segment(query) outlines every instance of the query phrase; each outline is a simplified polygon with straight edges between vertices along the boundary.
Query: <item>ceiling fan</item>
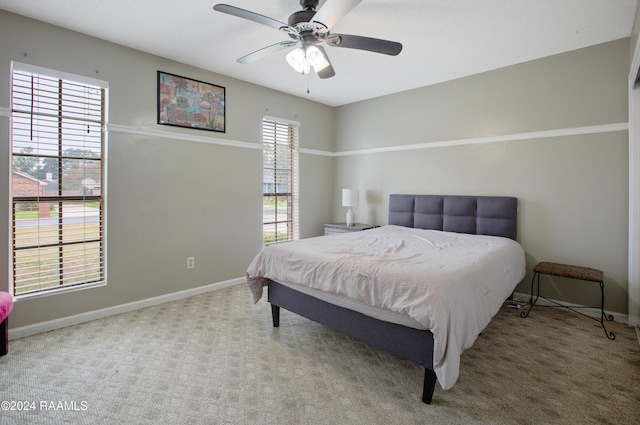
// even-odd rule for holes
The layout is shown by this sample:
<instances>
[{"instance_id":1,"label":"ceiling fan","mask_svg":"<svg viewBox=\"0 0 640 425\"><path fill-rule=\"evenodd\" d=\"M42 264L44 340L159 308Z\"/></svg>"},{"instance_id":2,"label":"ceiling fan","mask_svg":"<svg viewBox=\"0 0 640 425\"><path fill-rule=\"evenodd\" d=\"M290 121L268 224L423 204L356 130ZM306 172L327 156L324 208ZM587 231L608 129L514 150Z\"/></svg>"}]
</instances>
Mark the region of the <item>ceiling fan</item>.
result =
<instances>
[{"instance_id":1,"label":"ceiling fan","mask_svg":"<svg viewBox=\"0 0 640 425\"><path fill-rule=\"evenodd\" d=\"M238 59L238 63L251 63L275 52L296 46L286 57L287 63L299 73L308 74L312 67L321 79L333 77L335 72L327 54L321 43L325 43L329 46L363 50L395 56L399 54L403 47L401 43L374 38L344 34L333 34L329 31L339 20L363 0L326 0L321 8L316 10L320 0L299 0L303 9L290 15L286 23L246 10L226 4L217 4L212 8L217 11L259 23L287 33L291 39L271 45L253 52Z\"/></svg>"}]
</instances>

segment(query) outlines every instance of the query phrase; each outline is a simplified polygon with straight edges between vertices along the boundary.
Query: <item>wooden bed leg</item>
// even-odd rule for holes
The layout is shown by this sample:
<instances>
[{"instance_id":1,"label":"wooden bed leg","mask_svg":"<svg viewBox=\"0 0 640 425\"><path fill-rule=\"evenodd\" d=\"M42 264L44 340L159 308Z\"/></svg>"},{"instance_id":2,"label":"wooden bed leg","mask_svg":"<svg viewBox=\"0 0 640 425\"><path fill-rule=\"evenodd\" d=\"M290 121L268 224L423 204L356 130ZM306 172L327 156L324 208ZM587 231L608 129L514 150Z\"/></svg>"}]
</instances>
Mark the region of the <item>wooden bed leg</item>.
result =
<instances>
[{"instance_id":1,"label":"wooden bed leg","mask_svg":"<svg viewBox=\"0 0 640 425\"><path fill-rule=\"evenodd\" d=\"M280 315L280 307L275 305L271 304L273 327L279 327Z\"/></svg>"},{"instance_id":2,"label":"wooden bed leg","mask_svg":"<svg viewBox=\"0 0 640 425\"><path fill-rule=\"evenodd\" d=\"M4 321L0 324L0 356L5 356L8 352L8 317L6 317Z\"/></svg>"},{"instance_id":3,"label":"wooden bed leg","mask_svg":"<svg viewBox=\"0 0 640 425\"><path fill-rule=\"evenodd\" d=\"M436 383L437 379L434 371L427 368L425 368L425 373L423 390L422 401L427 404L431 404Z\"/></svg>"}]
</instances>

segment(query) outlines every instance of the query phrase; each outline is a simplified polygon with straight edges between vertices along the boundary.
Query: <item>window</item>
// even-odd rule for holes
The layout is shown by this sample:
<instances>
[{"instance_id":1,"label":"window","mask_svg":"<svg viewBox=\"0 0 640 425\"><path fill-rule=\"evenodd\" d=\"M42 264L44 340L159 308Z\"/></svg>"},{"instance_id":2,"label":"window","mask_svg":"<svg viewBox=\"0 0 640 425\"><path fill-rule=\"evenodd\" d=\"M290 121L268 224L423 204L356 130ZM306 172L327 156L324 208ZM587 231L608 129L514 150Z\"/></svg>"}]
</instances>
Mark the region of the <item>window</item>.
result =
<instances>
[{"instance_id":1,"label":"window","mask_svg":"<svg viewBox=\"0 0 640 425\"><path fill-rule=\"evenodd\" d=\"M298 221L297 217L298 203L298 146L299 124L275 118L265 117L263 121L263 240L265 246L277 242L298 239Z\"/></svg>"},{"instance_id":2,"label":"window","mask_svg":"<svg viewBox=\"0 0 640 425\"><path fill-rule=\"evenodd\" d=\"M65 288L76 288L105 284L105 156L106 150L105 117L107 84L98 80L66 74L14 62L12 66L11 101L11 147L12 157L11 178L13 294L18 297L47 293Z\"/></svg>"}]
</instances>

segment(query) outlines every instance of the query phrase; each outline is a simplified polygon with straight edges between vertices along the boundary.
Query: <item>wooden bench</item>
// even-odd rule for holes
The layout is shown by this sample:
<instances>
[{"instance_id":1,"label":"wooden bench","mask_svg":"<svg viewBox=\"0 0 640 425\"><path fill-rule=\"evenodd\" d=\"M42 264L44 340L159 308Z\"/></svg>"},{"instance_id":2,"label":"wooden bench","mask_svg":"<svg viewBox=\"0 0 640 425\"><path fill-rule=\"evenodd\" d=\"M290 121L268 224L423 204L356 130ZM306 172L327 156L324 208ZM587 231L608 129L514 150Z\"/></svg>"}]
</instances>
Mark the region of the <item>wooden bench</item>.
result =
<instances>
[{"instance_id":1,"label":"wooden bench","mask_svg":"<svg viewBox=\"0 0 640 425\"><path fill-rule=\"evenodd\" d=\"M549 262L539 262L533 269L534 274L531 283L531 297L529 303L530 305L528 310L521 313L521 317L527 317L540 297L554 304L549 307L561 307L570 310L601 323L607 338L614 340L616 335L612 332L608 332L605 326L605 321L614 321L613 315L606 315L604 311L604 287L603 272L599 270L587 267L578 266ZM595 282L599 284L601 292L600 315L599 319L587 315L575 309L578 308L598 308L596 307L588 307L568 306L540 295L540 274L549 275L585 281ZM535 299L534 298L534 283L537 277L537 287Z\"/></svg>"}]
</instances>

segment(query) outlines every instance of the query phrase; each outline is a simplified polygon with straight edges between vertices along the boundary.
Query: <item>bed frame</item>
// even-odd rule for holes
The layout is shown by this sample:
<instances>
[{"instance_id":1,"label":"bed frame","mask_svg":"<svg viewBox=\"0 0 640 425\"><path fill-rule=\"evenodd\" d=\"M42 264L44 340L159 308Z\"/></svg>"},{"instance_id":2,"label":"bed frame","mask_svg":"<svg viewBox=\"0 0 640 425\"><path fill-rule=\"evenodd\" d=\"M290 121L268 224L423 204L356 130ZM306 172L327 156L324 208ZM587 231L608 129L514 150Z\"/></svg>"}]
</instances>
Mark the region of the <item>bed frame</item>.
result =
<instances>
[{"instance_id":1,"label":"bed frame","mask_svg":"<svg viewBox=\"0 0 640 425\"><path fill-rule=\"evenodd\" d=\"M437 379L433 367L433 334L427 330L419 330L379 320L345 308L337 306L302 293L273 281L268 282L268 300L271 304L272 311L273 327L278 327L280 322L280 307L369 344L421 365L425 367L422 401L427 404L431 403ZM389 202L389 224L417 228L440 230L453 232L507 237L515 240L517 233L517 197L420 195L391 194Z\"/></svg>"}]
</instances>

